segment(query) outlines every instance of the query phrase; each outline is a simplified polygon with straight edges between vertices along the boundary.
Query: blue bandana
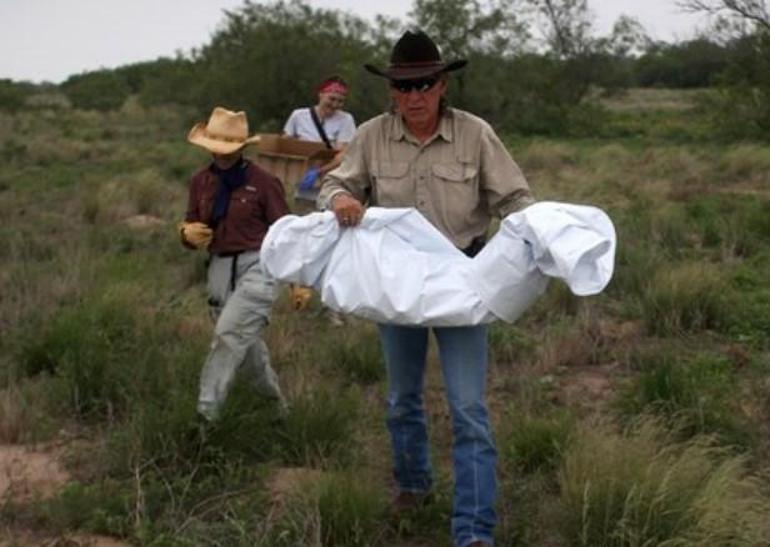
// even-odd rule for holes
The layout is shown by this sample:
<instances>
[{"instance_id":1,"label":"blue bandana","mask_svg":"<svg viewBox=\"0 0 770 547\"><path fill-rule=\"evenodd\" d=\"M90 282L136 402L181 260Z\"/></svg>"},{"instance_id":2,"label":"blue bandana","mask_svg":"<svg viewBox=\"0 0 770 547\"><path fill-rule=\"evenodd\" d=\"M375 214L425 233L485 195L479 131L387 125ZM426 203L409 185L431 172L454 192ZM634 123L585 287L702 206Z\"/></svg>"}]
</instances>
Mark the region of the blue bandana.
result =
<instances>
[{"instance_id":1,"label":"blue bandana","mask_svg":"<svg viewBox=\"0 0 770 547\"><path fill-rule=\"evenodd\" d=\"M210 225L214 228L226 216L232 191L244 184L246 180L247 164L241 157L234 165L227 169L221 169L214 163L210 166L211 171L218 176L219 183L215 197Z\"/></svg>"}]
</instances>

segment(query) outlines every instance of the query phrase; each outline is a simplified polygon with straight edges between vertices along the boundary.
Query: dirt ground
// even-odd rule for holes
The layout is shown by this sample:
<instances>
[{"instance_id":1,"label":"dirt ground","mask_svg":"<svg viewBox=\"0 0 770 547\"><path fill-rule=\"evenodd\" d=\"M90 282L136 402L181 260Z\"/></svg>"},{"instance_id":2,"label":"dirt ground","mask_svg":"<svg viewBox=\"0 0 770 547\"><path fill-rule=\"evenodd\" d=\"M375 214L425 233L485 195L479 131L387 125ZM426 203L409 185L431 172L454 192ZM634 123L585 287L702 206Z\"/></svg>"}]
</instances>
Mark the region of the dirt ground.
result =
<instances>
[{"instance_id":1,"label":"dirt ground","mask_svg":"<svg viewBox=\"0 0 770 547\"><path fill-rule=\"evenodd\" d=\"M59 449L51 447L43 447L35 449L17 445L0 445L0 499L11 499L17 503L24 503L38 499L45 499L51 497L62 486L71 479L60 463L61 454Z\"/></svg>"},{"instance_id":2,"label":"dirt ground","mask_svg":"<svg viewBox=\"0 0 770 547\"><path fill-rule=\"evenodd\" d=\"M16 445L0 445L0 503L24 504L47 499L51 497L70 480L70 474L65 470L62 460L64 453L62 448L54 445L31 447ZM3 527L0 531L0 547L127 547L128 544L112 538L79 534L54 537L44 537L32 530L22 530Z\"/></svg>"}]
</instances>

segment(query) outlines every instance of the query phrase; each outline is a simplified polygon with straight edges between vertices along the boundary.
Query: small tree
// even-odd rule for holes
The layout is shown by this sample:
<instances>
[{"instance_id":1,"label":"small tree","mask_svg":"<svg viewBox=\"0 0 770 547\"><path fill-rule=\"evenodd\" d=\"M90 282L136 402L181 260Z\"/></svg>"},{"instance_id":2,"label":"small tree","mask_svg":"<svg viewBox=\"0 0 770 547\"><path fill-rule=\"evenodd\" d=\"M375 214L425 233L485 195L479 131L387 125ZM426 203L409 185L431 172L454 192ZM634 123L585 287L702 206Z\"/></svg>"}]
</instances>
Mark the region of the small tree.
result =
<instances>
[{"instance_id":1,"label":"small tree","mask_svg":"<svg viewBox=\"0 0 770 547\"><path fill-rule=\"evenodd\" d=\"M682 0L677 4L686 11L703 13L716 17L715 28L733 53L727 67L719 79L720 94L708 105L716 131L727 134L732 137L770 139L770 13L766 0Z\"/></svg>"},{"instance_id":2,"label":"small tree","mask_svg":"<svg viewBox=\"0 0 770 547\"><path fill-rule=\"evenodd\" d=\"M718 75L724 71L729 61L730 49L726 46L705 38L698 38L676 44L660 43L652 44L642 56L635 63L635 79L637 84L644 87L651 86L660 86L672 88L690 88L707 87L714 84Z\"/></svg>"},{"instance_id":3,"label":"small tree","mask_svg":"<svg viewBox=\"0 0 770 547\"><path fill-rule=\"evenodd\" d=\"M61 86L62 90L76 108L97 110L104 111L116 109L121 107L130 94L130 88L127 82L113 70L102 69L98 71L85 73L69 77Z\"/></svg>"},{"instance_id":4,"label":"small tree","mask_svg":"<svg viewBox=\"0 0 770 547\"><path fill-rule=\"evenodd\" d=\"M747 22L757 27L766 31L770 31L770 11L765 0L680 0L676 3L685 11L696 13L703 13L714 16L721 17L726 17L735 20Z\"/></svg>"},{"instance_id":5,"label":"small tree","mask_svg":"<svg viewBox=\"0 0 770 547\"><path fill-rule=\"evenodd\" d=\"M9 79L0 79L0 110L14 112L24 107L26 100L34 92L34 88L33 84L15 82Z\"/></svg>"},{"instance_id":6,"label":"small tree","mask_svg":"<svg viewBox=\"0 0 770 547\"><path fill-rule=\"evenodd\" d=\"M247 110L250 122L257 129L278 131L292 109L313 104L317 99L314 89L322 79L333 74L339 74L349 81L351 90L346 107L355 113L357 119L365 119L382 111L385 105L382 82L366 76L362 67L364 63L382 60L382 52L368 40L374 35L363 20L331 10L314 9L299 0L262 5L248 3L238 10L226 13L226 20L212 39L198 54L202 92L199 103L202 112L217 104Z\"/></svg>"}]
</instances>

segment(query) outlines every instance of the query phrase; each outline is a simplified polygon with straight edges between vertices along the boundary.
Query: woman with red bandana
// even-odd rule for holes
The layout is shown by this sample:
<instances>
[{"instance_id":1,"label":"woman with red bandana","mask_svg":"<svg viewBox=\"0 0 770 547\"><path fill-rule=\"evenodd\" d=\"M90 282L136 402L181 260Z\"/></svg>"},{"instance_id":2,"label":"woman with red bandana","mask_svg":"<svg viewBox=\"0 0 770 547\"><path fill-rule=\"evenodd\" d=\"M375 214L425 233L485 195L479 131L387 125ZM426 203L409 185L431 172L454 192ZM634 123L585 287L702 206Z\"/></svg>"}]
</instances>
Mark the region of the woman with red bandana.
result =
<instances>
[{"instance_id":1,"label":"woman with red bandana","mask_svg":"<svg viewBox=\"0 0 770 547\"><path fill-rule=\"evenodd\" d=\"M317 142L324 142L327 148L339 151L332 160L321 166L314 166L309 169L298 184L294 198L305 203L304 207L300 206L298 210L307 212L308 205L314 210L322 179L325 175L341 164L343 152L354 135L356 128L353 116L349 113L342 110L348 91L347 83L340 76L330 76L317 87L318 103L313 107L296 109L292 112L284 127L284 134L290 137ZM294 309L303 309L312 297L312 292L309 288L293 286L291 291ZM325 307L325 313L330 323L337 328L345 325L344 315Z\"/></svg>"},{"instance_id":2,"label":"woman with red bandana","mask_svg":"<svg viewBox=\"0 0 770 547\"><path fill-rule=\"evenodd\" d=\"M316 180L304 180L305 185L301 190L311 190L310 195L302 198L314 200L322 177L341 163L342 153L352 138L356 128L353 116L349 113L342 110L348 91L347 83L339 76L332 76L323 81L318 87L318 103L313 107L296 109L292 112L284 127L284 135L314 142L324 142L329 149L335 149L339 151L333 160L319 168L314 174L310 172L309 177Z\"/></svg>"}]
</instances>

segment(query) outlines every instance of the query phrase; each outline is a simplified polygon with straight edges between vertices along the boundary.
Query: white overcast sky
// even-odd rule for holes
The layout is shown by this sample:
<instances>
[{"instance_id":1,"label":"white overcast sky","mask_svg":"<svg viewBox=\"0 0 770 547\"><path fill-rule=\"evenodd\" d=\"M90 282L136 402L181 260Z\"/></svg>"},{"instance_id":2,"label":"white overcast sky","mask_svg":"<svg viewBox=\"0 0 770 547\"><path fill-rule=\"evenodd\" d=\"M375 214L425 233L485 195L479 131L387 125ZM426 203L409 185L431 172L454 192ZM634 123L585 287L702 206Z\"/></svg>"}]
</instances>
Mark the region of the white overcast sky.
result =
<instances>
[{"instance_id":1,"label":"white overcast sky","mask_svg":"<svg viewBox=\"0 0 770 547\"><path fill-rule=\"evenodd\" d=\"M100 68L113 68L124 64L174 55L177 51L187 52L206 43L221 21L224 9L233 9L243 5L243 0L0 0L0 79L61 82L70 75ZM674 0L589 0L597 31L607 32L619 15L624 14L637 18L653 38L663 40L685 39L693 37L697 25L703 26L703 19L679 12ZM371 19L378 13L404 19L412 6L412 0L311 0L310 5L347 11Z\"/></svg>"}]
</instances>

